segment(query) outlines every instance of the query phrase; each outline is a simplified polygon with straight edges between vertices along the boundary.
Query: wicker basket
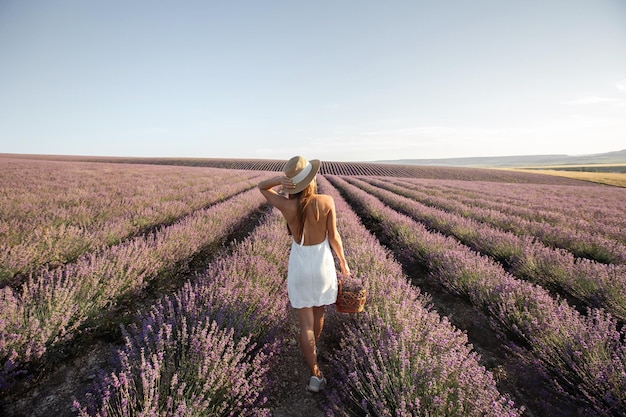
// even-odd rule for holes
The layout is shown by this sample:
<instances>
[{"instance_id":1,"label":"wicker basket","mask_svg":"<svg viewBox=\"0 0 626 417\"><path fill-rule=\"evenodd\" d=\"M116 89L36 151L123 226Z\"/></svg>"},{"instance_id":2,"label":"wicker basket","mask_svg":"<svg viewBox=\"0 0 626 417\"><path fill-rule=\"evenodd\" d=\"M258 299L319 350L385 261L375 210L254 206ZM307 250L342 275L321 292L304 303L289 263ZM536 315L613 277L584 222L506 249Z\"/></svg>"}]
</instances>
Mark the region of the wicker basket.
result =
<instances>
[{"instance_id":1,"label":"wicker basket","mask_svg":"<svg viewBox=\"0 0 626 417\"><path fill-rule=\"evenodd\" d=\"M363 311L365 305L366 299L366 290L362 289L355 291L347 291L342 288L343 287L341 281L339 281L339 288L336 303L336 311L344 313L357 313Z\"/></svg>"}]
</instances>

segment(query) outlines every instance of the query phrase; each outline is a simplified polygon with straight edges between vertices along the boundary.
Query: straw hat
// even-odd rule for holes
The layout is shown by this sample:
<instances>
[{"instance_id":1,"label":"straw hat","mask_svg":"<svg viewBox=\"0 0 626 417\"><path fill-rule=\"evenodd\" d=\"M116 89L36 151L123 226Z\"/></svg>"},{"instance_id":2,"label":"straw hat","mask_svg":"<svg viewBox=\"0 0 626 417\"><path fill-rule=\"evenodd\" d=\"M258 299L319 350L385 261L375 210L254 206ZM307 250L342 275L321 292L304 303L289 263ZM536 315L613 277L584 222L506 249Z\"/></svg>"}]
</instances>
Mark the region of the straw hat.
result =
<instances>
[{"instance_id":1,"label":"straw hat","mask_svg":"<svg viewBox=\"0 0 626 417\"><path fill-rule=\"evenodd\" d=\"M309 161L300 156L295 156L286 163L283 171L287 177L289 177L293 182L295 187L292 189L284 190L290 194L295 194L304 190L315 177L320 167L320 161L316 159Z\"/></svg>"}]
</instances>

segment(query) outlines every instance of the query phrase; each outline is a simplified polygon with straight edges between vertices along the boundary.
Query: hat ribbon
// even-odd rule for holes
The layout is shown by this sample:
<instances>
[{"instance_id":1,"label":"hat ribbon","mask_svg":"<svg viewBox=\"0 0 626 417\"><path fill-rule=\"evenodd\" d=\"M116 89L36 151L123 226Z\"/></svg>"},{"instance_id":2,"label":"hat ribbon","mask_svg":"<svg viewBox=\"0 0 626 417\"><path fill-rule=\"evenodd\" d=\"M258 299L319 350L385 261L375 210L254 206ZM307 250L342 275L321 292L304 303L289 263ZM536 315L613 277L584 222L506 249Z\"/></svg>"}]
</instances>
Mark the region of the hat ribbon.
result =
<instances>
[{"instance_id":1,"label":"hat ribbon","mask_svg":"<svg viewBox=\"0 0 626 417\"><path fill-rule=\"evenodd\" d=\"M295 183L293 184L298 184L300 181L304 180L311 171L312 169L312 165L311 163L307 161L307 165L297 174L295 176L291 177L291 180Z\"/></svg>"}]
</instances>

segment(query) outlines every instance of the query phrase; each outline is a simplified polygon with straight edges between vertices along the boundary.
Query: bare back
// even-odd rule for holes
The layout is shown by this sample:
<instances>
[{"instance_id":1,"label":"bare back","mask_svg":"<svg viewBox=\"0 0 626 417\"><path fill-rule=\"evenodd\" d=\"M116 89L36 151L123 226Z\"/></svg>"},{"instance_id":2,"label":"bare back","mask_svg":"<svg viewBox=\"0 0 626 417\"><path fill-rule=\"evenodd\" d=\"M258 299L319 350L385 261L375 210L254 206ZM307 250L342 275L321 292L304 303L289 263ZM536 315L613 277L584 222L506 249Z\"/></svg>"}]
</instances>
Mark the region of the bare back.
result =
<instances>
[{"instance_id":1,"label":"bare back","mask_svg":"<svg viewBox=\"0 0 626 417\"><path fill-rule=\"evenodd\" d=\"M311 199L305 210L304 235L304 245L315 245L323 242L331 231L328 226L332 227L331 219L334 219L334 205L332 200L329 196L321 194L316 194ZM302 238L302 232L297 218L298 206L298 200L294 198L289 200L289 204L287 204L283 213L295 241L300 242Z\"/></svg>"},{"instance_id":2,"label":"bare back","mask_svg":"<svg viewBox=\"0 0 626 417\"><path fill-rule=\"evenodd\" d=\"M347 275L351 273L345 258L341 236L337 229L337 223L335 203L331 196L316 193L311 196L305 211L304 234L304 245L309 246L318 245L328 238L328 242L339 259L342 274ZM291 179L282 176L260 181L259 189L268 202L281 211L293 236L295 242L300 243L303 231L298 220L299 200L294 194L287 197L276 192L273 188L280 185L284 187L294 187Z\"/></svg>"}]
</instances>

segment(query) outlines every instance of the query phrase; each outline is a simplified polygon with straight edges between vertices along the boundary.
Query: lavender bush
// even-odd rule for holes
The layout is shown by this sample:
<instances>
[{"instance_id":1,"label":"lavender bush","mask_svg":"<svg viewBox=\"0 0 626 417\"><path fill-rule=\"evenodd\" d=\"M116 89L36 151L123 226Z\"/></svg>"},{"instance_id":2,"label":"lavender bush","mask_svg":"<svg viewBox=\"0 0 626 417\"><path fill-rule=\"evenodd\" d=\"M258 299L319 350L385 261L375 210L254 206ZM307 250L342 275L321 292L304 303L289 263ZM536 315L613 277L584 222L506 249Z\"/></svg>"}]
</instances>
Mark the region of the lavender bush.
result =
<instances>
[{"instance_id":1,"label":"lavender bush","mask_svg":"<svg viewBox=\"0 0 626 417\"><path fill-rule=\"evenodd\" d=\"M558 288L583 301L590 307L604 308L622 320L626 320L626 265L607 265L587 260L579 260L567 251L550 248L534 240L532 236L519 237L492 227L486 224L435 208L427 206L387 190L375 187L363 181L349 178L349 182L378 197L385 203L436 230L453 236L473 249L490 256L508 266L512 273L519 277L553 288Z\"/></svg>"},{"instance_id":2,"label":"lavender bush","mask_svg":"<svg viewBox=\"0 0 626 417\"><path fill-rule=\"evenodd\" d=\"M318 181L324 192L333 196L349 263L357 270L368 271L360 275L368 277L364 283L368 296L365 314L360 312L357 320L352 320L340 314L331 315L328 320L329 325L340 338L340 345L332 358L332 366L336 375L330 382L337 387L330 394L329 414L338 415L353 415L357 413L376 415L519 416L522 412L498 392L492 375L478 364L478 357L467 344L467 337L425 306L430 300L409 284L399 265L365 228L337 191L323 178Z\"/></svg>"},{"instance_id":3,"label":"lavender bush","mask_svg":"<svg viewBox=\"0 0 626 417\"><path fill-rule=\"evenodd\" d=\"M423 309L411 309L411 305L404 305L406 322L402 331L398 331L381 318L371 317L365 312L362 319L345 328L339 352L331 363L339 376L333 380L337 387L331 397L333 401L331 409L335 415L352 415L346 408L346 404L366 415L380 416L403 415L464 416L520 416L521 410L513 408L513 403L502 397L493 386L491 375L477 365L477 354L464 347L464 336L459 332L456 338L443 329L443 323Z\"/></svg>"},{"instance_id":4,"label":"lavender bush","mask_svg":"<svg viewBox=\"0 0 626 417\"><path fill-rule=\"evenodd\" d=\"M0 286L16 283L16 275L26 275L45 265L52 268L74 261L87 252L100 250L104 247L118 244L125 239L159 225L170 224L193 211L213 204L253 186L264 173L228 171L209 168L200 169L196 168L47 161L26 160L9 162L0 157Z\"/></svg>"},{"instance_id":5,"label":"lavender bush","mask_svg":"<svg viewBox=\"0 0 626 417\"><path fill-rule=\"evenodd\" d=\"M489 208L508 214L521 217L533 222L539 221L574 231L584 231L616 240L626 244L626 221L623 215L623 202L626 197L626 190L622 188L590 185L565 186L532 184L505 184L482 181L439 181L403 178L393 180L405 184L409 184L432 193L476 207Z\"/></svg>"},{"instance_id":6,"label":"lavender bush","mask_svg":"<svg viewBox=\"0 0 626 417\"><path fill-rule=\"evenodd\" d=\"M286 291L284 280L288 249L288 240L277 212L272 210L250 237L238 244L233 253L219 258L185 285L176 295L166 297L155 305L137 324L124 331L125 347L118 352L119 370L109 375L104 375L93 390L82 402L76 401L75 406L81 410L81 415L135 415L139 414L236 416L243 415L270 415L265 403L269 394L268 371L282 350L281 338L286 322Z\"/></svg>"},{"instance_id":7,"label":"lavender bush","mask_svg":"<svg viewBox=\"0 0 626 417\"><path fill-rule=\"evenodd\" d=\"M384 205L381 201L339 178L331 177L332 183L340 188L382 225L384 233L394 244L405 249L404 254L423 262L430 269L432 277L440 281L452 291L468 296L474 305L488 312L493 320L494 327L506 338L513 336L521 345L512 349L539 367L558 387L585 404L589 412L599 415L620 415L626 411L626 349L623 342L625 335L618 330L614 319L598 311L591 311L588 318L584 318L565 303L551 298L549 294L541 288L516 279L489 258L477 254L453 239L431 233L422 225Z\"/></svg>"},{"instance_id":8,"label":"lavender bush","mask_svg":"<svg viewBox=\"0 0 626 417\"><path fill-rule=\"evenodd\" d=\"M266 400L262 395L265 388L264 380L268 370L269 355L258 351L248 337L242 337L237 341L233 336L233 329L222 329L208 316L199 321L189 322L184 314L168 316L168 311L154 311L149 319L144 319L143 328L133 329L131 334L125 333L125 348L119 352L120 371L104 377L96 390L87 397L88 407L75 402L80 416L127 416L146 415L191 416L204 415L227 416L264 416L270 414L262 407Z\"/></svg>"},{"instance_id":9,"label":"lavender bush","mask_svg":"<svg viewBox=\"0 0 626 417\"><path fill-rule=\"evenodd\" d=\"M445 194L441 193L436 194L431 191L427 192L406 182L398 181L384 181L366 177L362 179L371 184L419 202L425 205L437 208L495 226L500 229L511 232L519 236L532 236L548 245L568 250L575 256L594 260L605 263L626 263L626 245L593 231L553 225L547 222L528 219L491 208L485 208L456 201L450 193Z\"/></svg>"},{"instance_id":10,"label":"lavender bush","mask_svg":"<svg viewBox=\"0 0 626 417\"><path fill-rule=\"evenodd\" d=\"M107 307L121 297L136 294L152 279L160 273L174 267L211 243L234 230L246 216L262 204L262 198L257 190L250 190L222 203L194 213L175 224L157 231L144 238L140 237L98 253L90 254L77 263L32 277L17 291L7 287L0 289L0 364L7 369L41 358L50 346L72 337L73 332L89 319L95 320Z\"/></svg>"}]
</instances>

